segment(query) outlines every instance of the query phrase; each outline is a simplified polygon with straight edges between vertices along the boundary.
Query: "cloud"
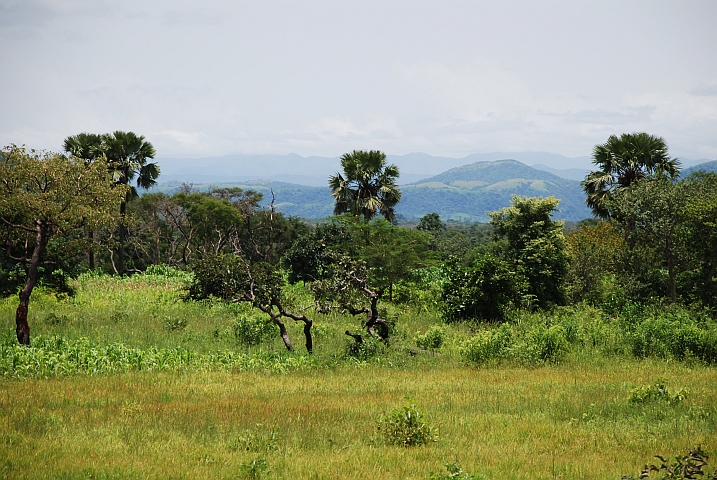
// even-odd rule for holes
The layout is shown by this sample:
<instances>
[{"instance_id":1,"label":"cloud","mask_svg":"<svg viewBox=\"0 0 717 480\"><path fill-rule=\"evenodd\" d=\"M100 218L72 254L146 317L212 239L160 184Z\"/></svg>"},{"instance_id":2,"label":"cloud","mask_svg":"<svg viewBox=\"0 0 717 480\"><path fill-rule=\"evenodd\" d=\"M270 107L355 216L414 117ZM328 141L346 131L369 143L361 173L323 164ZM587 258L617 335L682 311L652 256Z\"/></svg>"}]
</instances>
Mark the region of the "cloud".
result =
<instances>
[{"instance_id":1,"label":"cloud","mask_svg":"<svg viewBox=\"0 0 717 480\"><path fill-rule=\"evenodd\" d=\"M712 85L701 85L694 88L690 91L691 94L697 96L717 96L717 83Z\"/></svg>"}]
</instances>

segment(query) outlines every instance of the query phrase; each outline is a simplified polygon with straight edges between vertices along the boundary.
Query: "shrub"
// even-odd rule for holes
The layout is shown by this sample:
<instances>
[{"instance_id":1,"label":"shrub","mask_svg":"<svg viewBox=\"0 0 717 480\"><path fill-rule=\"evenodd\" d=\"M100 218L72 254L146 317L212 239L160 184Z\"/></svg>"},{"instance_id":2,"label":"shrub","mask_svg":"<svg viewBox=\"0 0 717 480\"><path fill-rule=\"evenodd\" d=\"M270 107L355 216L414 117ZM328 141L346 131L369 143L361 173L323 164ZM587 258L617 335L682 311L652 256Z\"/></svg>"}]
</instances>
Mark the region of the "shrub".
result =
<instances>
[{"instance_id":1,"label":"shrub","mask_svg":"<svg viewBox=\"0 0 717 480\"><path fill-rule=\"evenodd\" d=\"M444 319L448 322L476 319L491 321L502 321L511 307L522 304L524 299L522 293L526 287L524 278L514 272L513 268L506 262L490 254L484 254L477 256L472 267L466 268L454 262L447 266L447 279L443 286L442 298Z\"/></svg>"},{"instance_id":2,"label":"shrub","mask_svg":"<svg viewBox=\"0 0 717 480\"><path fill-rule=\"evenodd\" d=\"M475 363L482 364L508 357L513 342L513 338L511 330L507 324L503 324L500 328L492 330L488 330L480 332L472 338L467 340L460 348L461 355L467 360Z\"/></svg>"},{"instance_id":3,"label":"shrub","mask_svg":"<svg viewBox=\"0 0 717 480\"><path fill-rule=\"evenodd\" d=\"M188 324L186 319L182 318L169 318L165 320L165 327L169 332L176 331L180 331L186 329Z\"/></svg>"},{"instance_id":4,"label":"shrub","mask_svg":"<svg viewBox=\"0 0 717 480\"><path fill-rule=\"evenodd\" d=\"M418 347L425 350L436 350L441 348L445 340L445 328L438 326L432 326L427 332L421 335L417 335L414 339Z\"/></svg>"},{"instance_id":5,"label":"shrub","mask_svg":"<svg viewBox=\"0 0 717 480\"><path fill-rule=\"evenodd\" d=\"M420 413L415 405L411 403L395 410L389 415L384 415L379 421L378 426L378 430L382 433L385 440L388 444L406 447L413 446L420 446L432 441L437 441L437 433L436 429L428 425L423 419L423 415Z\"/></svg>"},{"instance_id":6,"label":"shrub","mask_svg":"<svg viewBox=\"0 0 717 480\"><path fill-rule=\"evenodd\" d=\"M650 478L661 479L676 479L674 480L703 478L706 480L717 480L717 469L710 474L705 470L708 463L709 457L699 445L689 451L686 455L679 455L675 456L675 460L671 462L659 455L654 456L660 460L660 465L645 465L638 477L628 476L622 476L623 480L650 479ZM653 472L657 474L653 478L652 474Z\"/></svg>"},{"instance_id":7,"label":"shrub","mask_svg":"<svg viewBox=\"0 0 717 480\"><path fill-rule=\"evenodd\" d=\"M717 363L717 331L714 327L710 328L707 323L701 324L690 317L689 313L684 311L669 311L653 314L627 331L629 343L633 354L638 357L646 357L650 356L663 357L671 356L680 360L690 357L694 357L707 363Z\"/></svg>"},{"instance_id":8,"label":"shrub","mask_svg":"<svg viewBox=\"0 0 717 480\"><path fill-rule=\"evenodd\" d=\"M530 364L556 362L560 360L569 351L569 345L566 337L565 328L559 324L547 328L541 325L535 327L527 333L524 343L516 349L516 355L522 360Z\"/></svg>"},{"instance_id":9,"label":"shrub","mask_svg":"<svg viewBox=\"0 0 717 480\"><path fill-rule=\"evenodd\" d=\"M679 403L685 399L688 393L687 389L683 388L677 390L671 393L665 384L665 379L658 379L654 384L646 386L639 386L630 391L629 403L634 404L642 404L657 401L663 401L670 405L674 405Z\"/></svg>"},{"instance_id":10,"label":"shrub","mask_svg":"<svg viewBox=\"0 0 717 480\"><path fill-rule=\"evenodd\" d=\"M232 328L237 342L242 345L251 346L257 345L273 334L276 327L267 319L244 314L246 315L240 315L233 321Z\"/></svg>"},{"instance_id":11,"label":"shrub","mask_svg":"<svg viewBox=\"0 0 717 480\"><path fill-rule=\"evenodd\" d=\"M432 472L428 475L430 480L449 480L453 479L460 480L488 480L484 475L473 475L463 471L458 461L457 460L453 462L446 462L444 465L447 471L444 473L436 473Z\"/></svg>"},{"instance_id":12,"label":"shrub","mask_svg":"<svg viewBox=\"0 0 717 480\"><path fill-rule=\"evenodd\" d=\"M377 355L380 347L379 341L373 337L364 338L364 341L360 343L353 340L346 344L346 354L347 356L358 360L365 361Z\"/></svg>"}]
</instances>

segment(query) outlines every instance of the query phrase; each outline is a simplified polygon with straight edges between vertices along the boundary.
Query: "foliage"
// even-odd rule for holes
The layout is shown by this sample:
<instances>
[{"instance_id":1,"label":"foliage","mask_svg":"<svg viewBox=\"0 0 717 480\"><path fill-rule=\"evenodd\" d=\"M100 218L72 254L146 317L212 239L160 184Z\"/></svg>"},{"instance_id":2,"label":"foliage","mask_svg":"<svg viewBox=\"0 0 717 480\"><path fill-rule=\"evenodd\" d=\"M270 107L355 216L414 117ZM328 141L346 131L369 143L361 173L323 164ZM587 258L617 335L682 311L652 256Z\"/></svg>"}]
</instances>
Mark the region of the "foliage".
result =
<instances>
[{"instance_id":1,"label":"foliage","mask_svg":"<svg viewBox=\"0 0 717 480\"><path fill-rule=\"evenodd\" d=\"M655 383L647 386L638 386L631 390L629 399L629 403L634 404L642 404L657 401L663 401L670 405L674 405L683 401L688 394L688 390L684 388L671 392L665 384L667 382L663 379L658 379Z\"/></svg>"},{"instance_id":2,"label":"foliage","mask_svg":"<svg viewBox=\"0 0 717 480\"><path fill-rule=\"evenodd\" d=\"M593 162L599 169L588 174L582 184L584 190L587 196L586 203L593 211L595 215L602 219L617 215L605 201L614 196L615 191L629 187L636 181L647 178L658 173L663 173L672 178L679 174L679 161L669 157L667 146L663 138L650 135L646 133L632 133L634 134L611 135L605 144L596 145L593 150Z\"/></svg>"},{"instance_id":3,"label":"foliage","mask_svg":"<svg viewBox=\"0 0 717 480\"><path fill-rule=\"evenodd\" d=\"M429 476L429 480L450 480L454 479L459 480L488 480L484 475L473 475L463 471L458 460L451 462L446 462L444 465L447 471L444 473L439 473L431 472Z\"/></svg>"},{"instance_id":4,"label":"foliage","mask_svg":"<svg viewBox=\"0 0 717 480\"><path fill-rule=\"evenodd\" d=\"M616 230L612 223L601 221L595 225L583 225L578 229L569 233L566 237L566 252L569 259L569 265L565 280L567 297L573 303L584 301L594 305L604 304L614 289L614 278L617 268L618 253L623 250L623 237Z\"/></svg>"},{"instance_id":5,"label":"foliage","mask_svg":"<svg viewBox=\"0 0 717 480\"><path fill-rule=\"evenodd\" d=\"M414 403L410 403L394 410L390 414L382 416L378 423L378 429L381 433L388 444L406 447L420 446L438 440L438 434L437 429L427 424L422 413L418 409Z\"/></svg>"},{"instance_id":6,"label":"foliage","mask_svg":"<svg viewBox=\"0 0 717 480\"><path fill-rule=\"evenodd\" d=\"M282 372L292 369L304 368L310 364L309 357L278 357L271 355L251 355L228 350L222 350L201 354L186 348L136 348L116 343L102 345L91 342L86 338L70 341L58 336L46 338L38 336L31 348L14 344L7 336L0 345L0 377L29 378L58 377L72 375L105 375L136 371L210 371L214 370L227 371L267 371Z\"/></svg>"},{"instance_id":7,"label":"foliage","mask_svg":"<svg viewBox=\"0 0 717 480\"><path fill-rule=\"evenodd\" d=\"M414 339L415 342L418 347L425 350L437 350L441 348L445 340L446 331L444 327L435 325L431 327L423 334L416 335Z\"/></svg>"},{"instance_id":8,"label":"foliage","mask_svg":"<svg viewBox=\"0 0 717 480\"><path fill-rule=\"evenodd\" d=\"M424 215L420 220L416 228L419 230L431 232L438 232L443 230L446 228L441 220L439 215L435 212Z\"/></svg>"},{"instance_id":9,"label":"foliage","mask_svg":"<svg viewBox=\"0 0 717 480\"><path fill-rule=\"evenodd\" d=\"M459 350L461 354L466 360L480 365L501 360L509 356L510 348L513 344L513 335L511 329L507 324L503 324L500 328L489 330L484 330L464 342Z\"/></svg>"},{"instance_id":10,"label":"foliage","mask_svg":"<svg viewBox=\"0 0 717 480\"><path fill-rule=\"evenodd\" d=\"M547 327L538 325L528 332L523 343L515 346L513 353L516 357L523 362L529 364L555 363L559 361L566 355L569 350L569 344L566 338L566 332L563 325L558 324Z\"/></svg>"},{"instance_id":11,"label":"foliage","mask_svg":"<svg viewBox=\"0 0 717 480\"><path fill-rule=\"evenodd\" d=\"M515 273L508 263L490 254L484 254L476 257L474 264L470 267L463 267L454 260L449 262L446 266L447 279L443 285L443 289L441 297L444 317L447 322L452 322L464 320L476 320L499 321L503 319L511 308L521 306L524 299L523 293L526 289L525 281L520 275Z\"/></svg>"},{"instance_id":12,"label":"foliage","mask_svg":"<svg viewBox=\"0 0 717 480\"><path fill-rule=\"evenodd\" d=\"M248 314L240 314L234 321L231 328L237 341L240 345L250 346L257 345L269 337L274 334L275 328L266 318L262 318Z\"/></svg>"},{"instance_id":13,"label":"foliage","mask_svg":"<svg viewBox=\"0 0 717 480\"><path fill-rule=\"evenodd\" d=\"M495 238L507 240L499 249L504 258L512 264L513 268L528 281L528 294L533 296L538 306L544 308L554 304L562 304L564 300L563 281L567 272L568 261L565 249L565 238L563 232L563 223L551 219L553 210L557 208L559 200L553 197L543 198L527 198L513 195L510 206L488 214L495 229Z\"/></svg>"},{"instance_id":14,"label":"foliage","mask_svg":"<svg viewBox=\"0 0 717 480\"><path fill-rule=\"evenodd\" d=\"M137 187L147 189L156 184L160 171L159 166L155 163L147 163L147 159L154 158L156 151L150 142L146 141L144 136L139 136L132 132L117 131L107 134L93 134L81 133L77 135L67 137L64 142L64 151L90 162L103 158L107 161L110 174L116 183L130 186L127 200L138 198L137 190L129 184L137 176Z\"/></svg>"},{"instance_id":15,"label":"foliage","mask_svg":"<svg viewBox=\"0 0 717 480\"><path fill-rule=\"evenodd\" d=\"M264 478L268 474L269 470L269 466L268 461L261 457L257 457L249 462L241 464L241 468L242 472L246 475L246 479L256 480Z\"/></svg>"},{"instance_id":16,"label":"foliage","mask_svg":"<svg viewBox=\"0 0 717 480\"><path fill-rule=\"evenodd\" d=\"M702 450L701 446L697 446L689 451L686 455L676 455L674 461L670 461L659 455L655 457L661 461L659 465L651 464L644 467L638 478L641 479L648 479L653 478L661 480L666 480L670 479L681 480L704 478L704 480L717 480L717 469L710 474L705 469L708 463L709 457L706 452ZM632 480L636 477L624 476L622 480ZM654 472L657 476L653 477Z\"/></svg>"},{"instance_id":17,"label":"foliage","mask_svg":"<svg viewBox=\"0 0 717 480\"><path fill-rule=\"evenodd\" d=\"M695 319L688 312L678 309L670 309L656 312L648 312L643 316L637 318L635 324L626 326L626 338L633 354L638 357L656 356L662 358L673 357L681 360L687 358L695 358L710 364L717 363L717 328L713 322L709 322L699 316Z\"/></svg>"},{"instance_id":18,"label":"foliage","mask_svg":"<svg viewBox=\"0 0 717 480\"><path fill-rule=\"evenodd\" d=\"M190 264L193 275L193 281L189 288L188 296L193 299L203 299L214 296L224 300L231 300L246 288L248 281L245 263L236 255L208 255Z\"/></svg>"},{"instance_id":19,"label":"foliage","mask_svg":"<svg viewBox=\"0 0 717 480\"><path fill-rule=\"evenodd\" d=\"M329 185L332 191L331 195L335 198L334 216L348 213L357 217L361 217L366 221L370 221L378 212L391 222L395 217L394 208L401 198L401 192L396 182L399 175L398 167L386 164L386 155L379 151L355 151L342 155L341 162L344 176L338 173L329 178Z\"/></svg>"}]
</instances>

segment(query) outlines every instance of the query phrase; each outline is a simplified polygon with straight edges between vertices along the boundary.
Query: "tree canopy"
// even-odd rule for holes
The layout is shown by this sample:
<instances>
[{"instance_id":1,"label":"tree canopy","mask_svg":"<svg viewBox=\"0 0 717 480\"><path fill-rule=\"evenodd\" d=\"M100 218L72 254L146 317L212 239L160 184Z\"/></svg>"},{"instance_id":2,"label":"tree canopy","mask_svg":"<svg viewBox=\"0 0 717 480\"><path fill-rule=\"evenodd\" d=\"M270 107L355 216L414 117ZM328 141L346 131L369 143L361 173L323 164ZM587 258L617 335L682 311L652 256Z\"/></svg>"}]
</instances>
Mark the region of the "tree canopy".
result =
<instances>
[{"instance_id":1,"label":"tree canopy","mask_svg":"<svg viewBox=\"0 0 717 480\"><path fill-rule=\"evenodd\" d=\"M395 217L394 207L401 200L401 192L396 182L399 175L399 168L393 164L387 165L385 153L378 151L365 151L356 150L341 156L341 164L344 174L338 173L329 178L329 185L332 191L331 195L335 198L334 215L340 215L346 213L362 218L366 221L371 220L378 212L389 221L393 221Z\"/></svg>"},{"instance_id":2,"label":"tree canopy","mask_svg":"<svg viewBox=\"0 0 717 480\"><path fill-rule=\"evenodd\" d=\"M595 215L601 218L609 218L612 212L606 204L606 200L618 189L629 187L636 181L661 172L671 177L677 176L681 170L679 160L669 157L667 144L663 138L643 133L627 133L619 136L611 135L605 144L596 145L593 150L593 162L599 169L588 174L582 184L587 197L585 201Z\"/></svg>"},{"instance_id":3,"label":"tree canopy","mask_svg":"<svg viewBox=\"0 0 717 480\"><path fill-rule=\"evenodd\" d=\"M44 260L44 253L50 239L54 236L79 228L95 228L116 221L115 210L126 194L125 188L113 188L107 173L107 164L102 160L88 162L76 157L66 157L58 153L30 151L20 147L11 146L4 148L0 154L0 222L25 237L24 247L18 248L18 243L9 243L5 253L14 260L29 265L27 280L19 295L20 301L16 315L18 342L29 345L30 337L27 314L30 295L37 281L38 268Z\"/></svg>"}]
</instances>

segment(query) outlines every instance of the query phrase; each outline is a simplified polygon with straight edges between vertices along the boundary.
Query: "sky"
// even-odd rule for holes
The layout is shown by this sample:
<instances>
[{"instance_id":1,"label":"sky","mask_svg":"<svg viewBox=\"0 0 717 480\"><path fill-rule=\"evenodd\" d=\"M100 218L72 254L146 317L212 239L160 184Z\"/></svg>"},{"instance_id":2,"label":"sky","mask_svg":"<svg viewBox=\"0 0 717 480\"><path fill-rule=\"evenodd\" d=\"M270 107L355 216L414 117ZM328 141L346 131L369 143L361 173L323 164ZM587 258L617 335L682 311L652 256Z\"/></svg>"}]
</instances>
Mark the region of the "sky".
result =
<instances>
[{"instance_id":1,"label":"sky","mask_svg":"<svg viewBox=\"0 0 717 480\"><path fill-rule=\"evenodd\" d=\"M393 155L419 152L452 157L495 151L545 151L572 157L590 155L592 148L614 134L643 131L664 137L673 156L717 159L717 1L449 1L206 1L0 0L0 142L59 152L64 138L81 132L100 133L122 130L144 135L157 149L157 157L204 157L238 154L285 154L336 156L355 149L378 149Z\"/></svg>"}]
</instances>

